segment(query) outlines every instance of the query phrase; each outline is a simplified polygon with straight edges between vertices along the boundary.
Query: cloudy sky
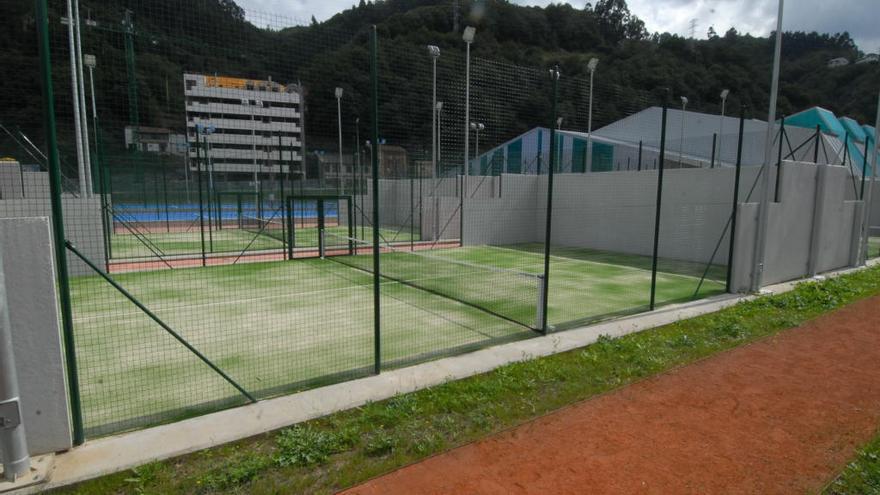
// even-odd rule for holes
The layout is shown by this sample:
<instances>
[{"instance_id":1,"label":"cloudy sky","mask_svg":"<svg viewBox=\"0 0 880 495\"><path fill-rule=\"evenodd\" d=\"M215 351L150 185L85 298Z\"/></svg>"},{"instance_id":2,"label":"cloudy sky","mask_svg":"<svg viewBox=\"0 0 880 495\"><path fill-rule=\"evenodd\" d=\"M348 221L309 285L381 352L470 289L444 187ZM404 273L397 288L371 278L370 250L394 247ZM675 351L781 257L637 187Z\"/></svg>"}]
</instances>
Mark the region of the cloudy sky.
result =
<instances>
[{"instance_id":1,"label":"cloudy sky","mask_svg":"<svg viewBox=\"0 0 880 495\"><path fill-rule=\"evenodd\" d=\"M705 38L709 27L713 25L717 33L722 34L731 27L757 35L766 35L774 28L777 0L628 0L630 10L645 21L649 31L671 32L689 36L691 19L696 19L696 37ZM864 52L880 52L880 31L876 26L876 20L880 14L880 0L789 0L786 4L783 29L828 32L849 31ZM319 20L324 20L336 13L355 4L358 0L235 0L246 9L287 16L304 23L313 15ZM563 0L513 0L517 4L542 6ZM581 7L587 0L567 0L573 5Z\"/></svg>"}]
</instances>

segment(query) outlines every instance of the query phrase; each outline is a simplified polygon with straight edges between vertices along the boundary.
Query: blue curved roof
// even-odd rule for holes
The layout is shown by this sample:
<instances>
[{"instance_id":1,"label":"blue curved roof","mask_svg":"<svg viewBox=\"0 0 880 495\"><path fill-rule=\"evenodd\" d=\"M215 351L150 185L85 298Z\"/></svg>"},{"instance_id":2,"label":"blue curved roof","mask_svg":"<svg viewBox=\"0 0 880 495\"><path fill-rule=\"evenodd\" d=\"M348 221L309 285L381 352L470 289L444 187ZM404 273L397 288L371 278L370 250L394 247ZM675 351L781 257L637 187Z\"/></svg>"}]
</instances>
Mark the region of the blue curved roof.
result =
<instances>
[{"instance_id":1,"label":"blue curved roof","mask_svg":"<svg viewBox=\"0 0 880 495\"><path fill-rule=\"evenodd\" d=\"M866 135L866 137L869 142L869 143L873 143L876 133L875 129L873 126L867 125L863 125L862 128Z\"/></svg>"},{"instance_id":2,"label":"blue curved roof","mask_svg":"<svg viewBox=\"0 0 880 495\"><path fill-rule=\"evenodd\" d=\"M864 143L866 136L864 131L859 123L853 119L849 117L841 117L839 120L846 132L848 132L851 140L854 140L858 142Z\"/></svg>"},{"instance_id":3,"label":"blue curved roof","mask_svg":"<svg viewBox=\"0 0 880 495\"><path fill-rule=\"evenodd\" d=\"M842 139L847 131L834 114L834 113L826 109L816 106L785 118L785 124L799 127L814 128L818 125L823 133L833 135Z\"/></svg>"}]
</instances>

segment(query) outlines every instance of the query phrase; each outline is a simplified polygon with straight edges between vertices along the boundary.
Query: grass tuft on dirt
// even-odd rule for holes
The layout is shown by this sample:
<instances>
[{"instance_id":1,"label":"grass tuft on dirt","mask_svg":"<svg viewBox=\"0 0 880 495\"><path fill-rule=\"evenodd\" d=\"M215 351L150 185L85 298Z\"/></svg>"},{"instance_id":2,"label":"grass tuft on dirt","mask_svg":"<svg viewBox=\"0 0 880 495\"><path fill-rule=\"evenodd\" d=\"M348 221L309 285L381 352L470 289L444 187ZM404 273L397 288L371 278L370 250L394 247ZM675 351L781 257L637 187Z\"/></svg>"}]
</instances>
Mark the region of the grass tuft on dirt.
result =
<instances>
[{"instance_id":1,"label":"grass tuft on dirt","mask_svg":"<svg viewBox=\"0 0 880 495\"><path fill-rule=\"evenodd\" d=\"M58 493L92 494L105 493L331 493L418 460L524 422L551 411L693 361L772 335L855 301L880 293L880 266L823 281L803 283L789 293L750 300L718 312L616 339L603 337L591 346L539 359L507 365L492 372L345 411L276 432L61 489ZM858 478L847 470L840 480ZM874 493L844 490L829 493Z\"/></svg>"},{"instance_id":2,"label":"grass tuft on dirt","mask_svg":"<svg viewBox=\"0 0 880 495\"><path fill-rule=\"evenodd\" d=\"M824 495L831 495L880 494L880 431L877 436L869 443L860 450L854 460L849 463L841 474L825 488Z\"/></svg>"}]
</instances>

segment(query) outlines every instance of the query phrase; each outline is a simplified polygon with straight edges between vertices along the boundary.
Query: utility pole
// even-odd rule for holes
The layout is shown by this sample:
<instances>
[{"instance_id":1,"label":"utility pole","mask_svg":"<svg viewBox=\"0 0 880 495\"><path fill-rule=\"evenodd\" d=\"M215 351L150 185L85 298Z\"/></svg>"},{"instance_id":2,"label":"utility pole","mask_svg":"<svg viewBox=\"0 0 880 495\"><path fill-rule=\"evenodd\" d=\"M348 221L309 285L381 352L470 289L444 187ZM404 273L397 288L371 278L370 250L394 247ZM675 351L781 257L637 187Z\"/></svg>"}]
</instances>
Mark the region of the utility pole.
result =
<instances>
[{"instance_id":1,"label":"utility pole","mask_svg":"<svg viewBox=\"0 0 880 495\"><path fill-rule=\"evenodd\" d=\"M772 143L775 126L781 56L783 8L784 0L779 0L776 30L775 50L771 84L770 101L765 142L765 153L763 171L761 178L759 211L758 220L758 232L755 239L754 254L754 263L750 288L752 292L758 292L762 286L766 251L766 241L769 219L769 171L772 158Z\"/></svg>"},{"instance_id":2,"label":"utility pole","mask_svg":"<svg viewBox=\"0 0 880 495\"><path fill-rule=\"evenodd\" d=\"M80 108L79 89L76 52L76 37L74 9L72 0L67 0L68 40L69 44L71 75L71 92L74 116L74 128L78 170L79 192L81 197L87 197L87 183L86 168L83 145L82 132L82 121L80 113L86 109Z\"/></svg>"},{"instance_id":3,"label":"utility pole","mask_svg":"<svg viewBox=\"0 0 880 495\"><path fill-rule=\"evenodd\" d=\"M73 24L75 31L76 66L78 85L75 97L79 99L80 115L81 138L83 143L83 154L85 178L85 194L90 197L92 193L91 159L90 155L87 116L87 108L85 96L85 82L83 68L83 59L81 45L81 29L79 11L79 0L73 0Z\"/></svg>"}]
</instances>

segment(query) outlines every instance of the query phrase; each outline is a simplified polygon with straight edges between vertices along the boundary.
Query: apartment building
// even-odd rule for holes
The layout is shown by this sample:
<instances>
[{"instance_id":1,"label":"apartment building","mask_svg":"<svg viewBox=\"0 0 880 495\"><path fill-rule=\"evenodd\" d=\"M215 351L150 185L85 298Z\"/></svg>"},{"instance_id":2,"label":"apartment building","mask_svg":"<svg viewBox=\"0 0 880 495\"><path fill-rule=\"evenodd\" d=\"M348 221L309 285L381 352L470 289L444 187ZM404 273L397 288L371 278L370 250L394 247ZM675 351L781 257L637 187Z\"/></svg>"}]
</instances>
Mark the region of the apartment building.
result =
<instances>
[{"instance_id":1,"label":"apartment building","mask_svg":"<svg viewBox=\"0 0 880 495\"><path fill-rule=\"evenodd\" d=\"M296 177L304 177L305 171L302 154L303 142L302 88L295 84L283 85L271 80L257 80L185 73L184 76L188 153L191 170L210 168L213 174L223 176L229 180L269 179L274 175L291 173ZM197 143L205 144L197 152Z\"/></svg>"}]
</instances>

